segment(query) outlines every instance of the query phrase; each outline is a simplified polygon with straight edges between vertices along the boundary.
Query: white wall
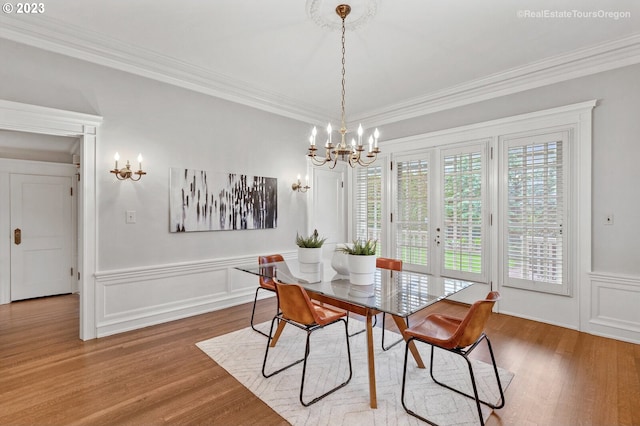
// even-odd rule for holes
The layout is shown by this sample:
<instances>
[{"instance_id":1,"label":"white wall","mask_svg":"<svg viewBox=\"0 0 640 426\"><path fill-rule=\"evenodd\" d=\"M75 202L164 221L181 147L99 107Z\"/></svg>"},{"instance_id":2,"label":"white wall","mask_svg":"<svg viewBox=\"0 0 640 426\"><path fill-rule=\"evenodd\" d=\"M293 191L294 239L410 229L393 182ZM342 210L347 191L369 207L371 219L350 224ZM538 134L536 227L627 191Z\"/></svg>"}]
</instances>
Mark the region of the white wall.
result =
<instances>
[{"instance_id":1,"label":"white wall","mask_svg":"<svg viewBox=\"0 0 640 426\"><path fill-rule=\"evenodd\" d=\"M8 58L0 69L0 99L98 115L103 117L96 145L97 247L97 335L103 335L252 300L256 279L235 273L232 268L236 264L254 260L258 254L293 251L296 230L305 231L307 214L306 196L291 191L290 186L297 174L306 174L305 143L309 125L165 84L0 39L0 57ZM186 233L181 234L169 233L169 171L171 167L195 168L216 172L232 172L278 178L278 224L277 229ZM128 159L134 162L138 152L143 152L146 174L140 182L118 181L107 171L113 167L113 153L120 152L122 164ZM137 224L125 224L126 210L136 210Z\"/></svg>"}]
</instances>

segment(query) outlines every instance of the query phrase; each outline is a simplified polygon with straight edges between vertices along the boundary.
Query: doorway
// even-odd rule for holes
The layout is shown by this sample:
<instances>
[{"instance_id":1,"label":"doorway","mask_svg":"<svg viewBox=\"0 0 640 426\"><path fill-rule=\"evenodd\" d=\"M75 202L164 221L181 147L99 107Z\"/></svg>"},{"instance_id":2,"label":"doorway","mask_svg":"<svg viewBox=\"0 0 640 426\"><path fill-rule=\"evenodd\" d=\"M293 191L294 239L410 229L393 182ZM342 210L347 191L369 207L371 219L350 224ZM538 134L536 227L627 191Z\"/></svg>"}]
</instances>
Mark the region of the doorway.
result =
<instances>
[{"instance_id":1,"label":"doorway","mask_svg":"<svg viewBox=\"0 0 640 426\"><path fill-rule=\"evenodd\" d=\"M79 323L80 337L83 341L97 337L95 297L96 243L96 208L95 147L97 130L103 119L98 116L37 106L8 101L0 99L0 130L5 130L77 138L78 142L75 152L79 153L80 165L78 169L79 182L77 188L77 279L80 296L80 314ZM9 266L1 262L0 267L0 303L7 303L10 299L10 275ZM3 214L0 220L0 241L12 241L11 230L8 215ZM9 191L8 172L4 176L0 174L0 190Z\"/></svg>"}]
</instances>

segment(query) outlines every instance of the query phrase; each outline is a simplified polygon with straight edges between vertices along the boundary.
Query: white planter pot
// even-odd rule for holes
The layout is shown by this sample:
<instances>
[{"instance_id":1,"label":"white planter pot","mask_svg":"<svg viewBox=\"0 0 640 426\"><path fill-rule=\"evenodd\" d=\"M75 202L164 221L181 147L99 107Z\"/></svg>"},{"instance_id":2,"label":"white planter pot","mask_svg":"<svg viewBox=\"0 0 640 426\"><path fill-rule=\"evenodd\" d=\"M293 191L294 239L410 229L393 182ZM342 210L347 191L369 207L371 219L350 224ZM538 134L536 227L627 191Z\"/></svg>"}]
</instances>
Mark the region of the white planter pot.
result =
<instances>
[{"instance_id":1,"label":"white planter pot","mask_svg":"<svg viewBox=\"0 0 640 426\"><path fill-rule=\"evenodd\" d=\"M376 267L376 256L374 255L365 256L361 255L348 255L349 269L349 275L351 284L356 285L370 285L374 283L374 279Z\"/></svg>"},{"instance_id":2,"label":"white planter pot","mask_svg":"<svg viewBox=\"0 0 640 426\"><path fill-rule=\"evenodd\" d=\"M298 247L298 259L300 263L320 263L322 256L322 247L316 248L306 248Z\"/></svg>"},{"instance_id":3,"label":"white planter pot","mask_svg":"<svg viewBox=\"0 0 640 426\"><path fill-rule=\"evenodd\" d=\"M320 264L322 257L322 247L316 248L306 248L298 247L298 260L300 264L300 272L313 273L319 272L320 268Z\"/></svg>"},{"instance_id":4,"label":"white planter pot","mask_svg":"<svg viewBox=\"0 0 640 426\"><path fill-rule=\"evenodd\" d=\"M345 278L349 276L348 254L341 251L340 247L346 246L349 244L347 243L335 245L337 246L333 254L331 261L331 265L334 270L341 276L345 277Z\"/></svg>"}]
</instances>

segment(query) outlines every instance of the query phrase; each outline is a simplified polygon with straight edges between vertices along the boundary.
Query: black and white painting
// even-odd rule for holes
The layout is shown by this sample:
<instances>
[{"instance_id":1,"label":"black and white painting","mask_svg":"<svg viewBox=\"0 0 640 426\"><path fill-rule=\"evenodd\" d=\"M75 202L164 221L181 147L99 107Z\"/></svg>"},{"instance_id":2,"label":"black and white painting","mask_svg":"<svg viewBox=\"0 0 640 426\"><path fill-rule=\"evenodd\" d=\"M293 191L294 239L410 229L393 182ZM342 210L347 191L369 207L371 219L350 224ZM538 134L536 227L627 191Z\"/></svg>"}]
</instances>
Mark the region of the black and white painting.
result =
<instances>
[{"instance_id":1,"label":"black and white painting","mask_svg":"<svg viewBox=\"0 0 640 426\"><path fill-rule=\"evenodd\" d=\"M192 169L170 168L170 232L179 232L276 228L277 222L277 178L253 176L231 173L215 173Z\"/></svg>"}]
</instances>

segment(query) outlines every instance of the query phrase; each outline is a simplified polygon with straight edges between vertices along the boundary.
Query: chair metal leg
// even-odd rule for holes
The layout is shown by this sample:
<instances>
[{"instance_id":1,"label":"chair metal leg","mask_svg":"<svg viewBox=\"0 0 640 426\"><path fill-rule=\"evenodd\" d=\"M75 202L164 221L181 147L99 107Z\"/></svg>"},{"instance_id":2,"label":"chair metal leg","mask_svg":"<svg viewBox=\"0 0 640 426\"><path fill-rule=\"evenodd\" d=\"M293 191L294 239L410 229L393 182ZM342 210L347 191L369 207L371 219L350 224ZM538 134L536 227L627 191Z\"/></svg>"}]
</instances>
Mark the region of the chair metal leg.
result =
<instances>
[{"instance_id":1,"label":"chair metal leg","mask_svg":"<svg viewBox=\"0 0 640 426\"><path fill-rule=\"evenodd\" d=\"M390 349L396 345L404 341L404 338L402 337L398 340L390 345L385 347L385 321L386 315L384 312L382 315L382 339L381 344L383 351L386 351ZM407 322L407 327L409 324L409 320L408 316L406 320Z\"/></svg>"},{"instance_id":2,"label":"chair metal leg","mask_svg":"<svg viewBox=\"0 0 640 426\"><path fill-rule=\"evenodd\" d=\"M487 336L483 334L468 350L452 349L452 350L440 348L449 352L457 354L463 357L467 363L472 384L473 391L473 395L470 395L443 383L435 379L433 372L435 346L431 345L430 368L430 374L433 381L439 385L444 387L464 396L475 400L481 426L485 426L481 407L481 403L493 409L498 409L504 407L505 402L503 389L501 384L495 359L491 345ZM496 405L487 402L480 399L478 392L472 365L467 355L483 340L486 340L488 345L494 371L500 394L500 403ZM419 415L407 407L405 401L405 394L407 367L407 362L410 342L417 339L411 337L407 342L405 349L405 354L401 395L401 402L403 407L407 413L432 425L437 426L437 424Z\"/></svg>"},{"instance_id":3,"label":"chair metal leg","mask_svg":"<svg viewBox=\"0 0 640 426\"><path fill-rule=\"evenodd\" d=\"M280 313L273 318L271 325L262 368L262 373L265 378L271 377L302 362L303 366L301 381L299 398L302 405L306 407L322 399L330 394L347 385L351 379L353 374L348 332L347 324L344 319L340 319L328 324L323 327L317 326L304 327L294 322L289 321L280 317ZM321 395L308 402L304 402L303 395L306 373L307 363L310 352L310 337L312 332L338 322L339 321L343 322L345 329L345 338L347 346L347 353L349 369L349 376L345 381ZM270 345L272 338L274 328L276 321L284 321L297 327L304 330L307 334L306 340L304 357L289 364L275 371L268 373L266 371L266 367Z\"/></svg>"},{"instance_id":4,"label":"chair metal leg","mask_svg":"<svg viewBox=\"0 0 640 426\"><path fill-rule=\"evenodd\" d=\"M500 403L497 405L478 399L479 402L493 409L499 409L504 407L504 394L497 368L494 355L488 338L484 333L467 351L459 350L451 350L440 348L449 352L463 356L471 368L470 362L468 359L468 355L482 340L486 340L488 345L492 361L492 363L496 379L500 395ZM434 382L457 393L472 399L476 398L472 395L470 395L441 382L436 379L433 374L433 356L434 348L432 345L431 357L430 374ZM475 381L473 381L473 385L475 386Z\"/></svg>"},{"instance_id":5,"label":"chair metal leg","mask_svg":"<svg viewBox=\"0 0 640 426\"><path fill-rule=\"evenodd\" d=\"M485 334L484 339L486 340L489 350L492 361L494 371L500 394L500 404L499 404L491 408L498 409L503 408L505 404L504 393L502 385L500 380L497 366L491 344L489 339Z\"/></svg>"},{"instance_id":6,"label":"chair metal leg","mask_svg":"<svg viewBox=\"0 0 640 426\"><path fill-rule=\"evenodd\" d=\"M347 347L347 351L349 370L349 376L345 381L321 395L306 403L303 399L304 382L305 382L307 362L310 351L310 339L311 333L322 327L315 328L307 331L307 335L303 368L299 397L301 404L306 407L315 403L348 384L352 377L352 368L347 321L342 319L338 320L344 323L345 331L345 336ZM327 325L335 324L336 322Z\"/></svg>"},{"instance_id":7,"label":"chair metal leg","mask_svg":"<svg viewBox=\"0 0 640 426\"><path fill-rule=\"evenodd\" d=\"M416 339L410 338L407 342L405 346L405 352L403 370L403 374L401 392L401 403L406 412L412 416L417 418L433 426L438 426L438 424L431 421L421 416L412 410L407 407L405 400L406 379L407 373L407 365L409 349L409 343Z\"/></svg>"},{"instance_id":8,"label":"chair metal leg","mask_svg":"<svg viewBox=\"0 0 640 426\"><path fill-rule=\"evenodd\" d=\"M254 318L257 300L259 290L271 291L259 286L260 287L257 287L254 299L251 318L250 323L252 329L257 332L268 338L271 337L268 335L254 326Z\"/></svg>"},{"instance_id":9,"label":"chair metal leg","mask_svg":"<svg viewBox=\"0 0 640 426\"><path fill-rule=\"evenodd\" d=\"M302 362L306 362L306 356L303 358L295 361L277 370L270 373L266 373L266 365L268 357L268 354L272 338L274 326L277 321L284 320L279 317L280 314L277 314L272 320L267 342L263 364L262 369L262 373L265 378L271 377L289 368Z\"/></svg>"}]
</instances>

